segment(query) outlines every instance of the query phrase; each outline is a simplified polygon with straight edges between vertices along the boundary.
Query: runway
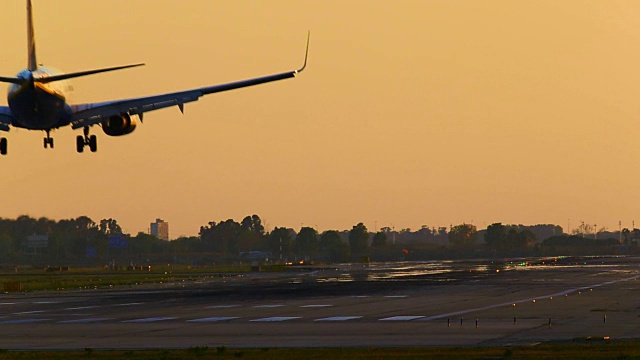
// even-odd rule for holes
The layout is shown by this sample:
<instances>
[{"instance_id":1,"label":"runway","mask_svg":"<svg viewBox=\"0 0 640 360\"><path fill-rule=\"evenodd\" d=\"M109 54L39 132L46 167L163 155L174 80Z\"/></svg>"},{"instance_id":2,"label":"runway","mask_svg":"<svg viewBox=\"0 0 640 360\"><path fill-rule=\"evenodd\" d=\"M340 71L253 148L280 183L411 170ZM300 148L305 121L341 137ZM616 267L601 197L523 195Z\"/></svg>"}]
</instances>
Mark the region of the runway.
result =
<instances>
[{"instance_id":1,"label":"runway","mask_svg":"<svg viewBox=\"0 0 640 360\"><path fill-rule=\"evenodd\" d=\"M360 264L304 269L283 273L258 273L228 278L215 277L191 282L172 283L149 287L123 289L0 295L0 349L115 349L186 348L194 346L263 347L354 347L455 345L459 346L532 344L545 341L564 341L582 337L635 338L640 332L640 290L638 258L611 258L561 259L560 263L544 264L538 258L528 266L515 266L498 262L459 261L453 262L375 264L367 267Z\"/></svg>"}]
</instances>

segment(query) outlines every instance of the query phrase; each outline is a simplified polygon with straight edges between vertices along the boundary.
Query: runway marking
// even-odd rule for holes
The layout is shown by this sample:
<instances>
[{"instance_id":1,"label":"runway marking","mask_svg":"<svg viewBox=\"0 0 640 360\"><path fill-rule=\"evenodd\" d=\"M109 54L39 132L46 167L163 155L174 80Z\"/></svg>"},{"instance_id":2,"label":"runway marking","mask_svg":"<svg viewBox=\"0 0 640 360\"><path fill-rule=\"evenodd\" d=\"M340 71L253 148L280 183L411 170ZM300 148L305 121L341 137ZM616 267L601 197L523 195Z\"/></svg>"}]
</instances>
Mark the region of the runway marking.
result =
<instances>
[{"instance_id":1,"label":"runway marking","mask_svg":"<svg viewBox=\"0 0 640 360\"><path fill-rule=\"evenodd\" d=\"M30 314L43 313L48 311L46 310L40 310L36 311L31 311L21 312L13 313L13 315L25 315Z\"/></svg>"},{"instance_id":2,"label":"runway marking","mask_svg":"<svg viewBox=\"0 0 640 360\"><path fill-rule=\"evenodd\" d=\"M354 298L368 298L372 296L369 295L357 295L353 296L350 297Z\"/></svg>"},{"instance_id":3,"label":"runway marking","mask_svg":"<svg viewBox=\"0 0 640 360\"><path fill-rule=\"evenodd\" d=\"M121 321L123 323L149 323L163 321L172 320L177 318L175 317L154 317L150 318L145 318L129 320Z\"/></svg>"},{"instance_id":4,"label":"runway marking","mask_svg":"<svg viewBox=\"0 0 640 360\"><path fill-rule=\"evenodd\" d=\"M329 317L317 319L313 320L315 321L345 321L357 319L362 318L362 316L335 316L333 317Z\"/></svg>"},{"instance_id":5,"label":"runway marking","mask_svg":"<svg viewBox=\"0 0 640 360\"><path fill-rule=\"evenodd\" d=\"M252 306L255 308L273 308L282 307L285 305L279 304L276 304L272 305L262 305Z\"/></svg>"},{"instance_id":6,"label":"runway marking","mask_svg":"<svg viewBox=\"0 0 640 360\"><path fill-rule=\"evenodd\" d=\"M6 302L8 303L0 303L0 305L14 305L17 303L12 303Z\"/></svg>"},{"instance_id":7,"label":"runway marking","mask_svg":"<svg viewBox=\"0 0 640 360\"><path fill-rule=\"evenodd\" d=\"M379 321L410 321L426 317L424 316L394 316L392 317L391 317L379 319Z\"/></svg>"},{"instance_id":8,"label":"runway marking","mask_svg":"<svg viewBox=\"0 0 640 360\"><path fill-rule=\"evenodd\" d=\"M584 290L591 289L620 282L638 279L640 275L637 275L632 277L615 280L610 281L598 284L565 290L557 293L541 296L534 297L491 305L482 307L464 310L442 314L424 317L419 321L426 321L439 319L452 316L461 315L468 313L492 309L500 307L511 306L514 304L528 303L534 300L542 300L554 297L559 297Z\"/></svg>"},{"instance_id":9,"label":"runway marking","mask_svg":"<svg viewBox=\"0 0 640 360\"><path fill-rule=\"evenodd\" d=\"M82 307L76 307L66 308L62 310L70 310L68 311L75 310L79 310L88 309L97 308L100 306L86 306Z\"/></svg>"},{"instance_id":10,"label":"runway marking","mask_svg":"<svg viewBox=\"0 0 640 360\"><path fill-rule=\"evenodd\" d=\"M0 322L0 324L24 324L40 322L49 321L52 319L22 319L20 320L12 320L4 321Z\"/></svg>"},{"instance_id":11,"label":"runway marking","mask_svg":"<svg viewBox=\"0 0 640 360\"><path fill-rule=\"evenodd\" d=\"M213 309L230 308L238 307L241 305L216 305L212 306L208 306L204 308L206 309Z\"/></svg>"},{"instance_id":12,"label":"runway marking","mask_svg":"<svg viewBox=\"0 0 640 360\"><path fill-rule=\"evenodd\" d=\"M33 304L55 304L60 302L50 301L36 301L38 302L33 302Z\"/></svg>"},{"instance_id":13,"label":"runway marking","mask_svg":"<svg viewBox=\"0 0 640 360\"><path fill-rule=\"evenodd\" d=\"M211 317L207 318L202 318L198 319L188 320L186 322L198 323L205 322L217 322L228 321L232 320L239 319L239 317Z\"/></svg>"},{"instance_id":14,"label":"runway marking","mask_svg":"<svg viewBox=\"0 0 640 360\"><path fill-rule=\"evenodd\" d=\"M291 320L295 319L299 319L301 317L267 317L269 318L265 318L250 320L252 322L279 322Z\"/></svg>"},{"instance_id":15,"label":"runway marking","mask_svg":"<svg viewBox=\"0 0 640 360\"><path fill-rule=\"evenodd\" d=\"M59 321L58 324L73 324L90 323L103 321L112 320L109 318L88 318L84 319L77 319L73 320Z\"/></svg>"},{"instance_id":16,"label":"runway marking","mask_svg":"<svg viewBox=\"0 0 640 360\"><path fill-rule=\"evenodd\" d=\"M334 305L328 304L311 304L309 305L303 305L299 307L304 308L316 308L327 307L331 307Z\"/></svg>"},{"instance_id":17,"label":"runway marking","mask_svg":"<svg viewBox=\"0 0 640 360\"><path fill-rule=\"evenodd\" d=\"M391 295L387 296L383 296L386 298L406 298L409 296L405 295Z\"/></svg>"},{"instance_id":18,"label":"runway marking","mask_svg":"<svg viewBox=\"0 0 640 360\"><path fill-rule=\"evenodd\" d=\"M131 306L140 305L145 304L141 302L137 302L136 303L132 303L116 304L112 305L116 307Z\"/></svg>"}]
</instances>

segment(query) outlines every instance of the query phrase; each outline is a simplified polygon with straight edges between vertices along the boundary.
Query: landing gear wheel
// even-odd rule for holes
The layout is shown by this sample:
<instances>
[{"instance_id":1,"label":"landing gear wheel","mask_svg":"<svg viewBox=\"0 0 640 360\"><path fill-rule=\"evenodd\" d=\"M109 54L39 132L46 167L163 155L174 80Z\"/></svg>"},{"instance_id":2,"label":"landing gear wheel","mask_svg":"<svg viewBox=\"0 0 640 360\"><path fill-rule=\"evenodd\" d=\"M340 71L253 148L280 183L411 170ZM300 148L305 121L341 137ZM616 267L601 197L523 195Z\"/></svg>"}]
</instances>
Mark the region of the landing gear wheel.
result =
<instances>
[{"instance_id":1,"label":"landing gear wheel","mask_svg":"<svg viewBox=\"0 0 640 360\"><path fill-rule=\"evenodd\" d=\"M49 147L53 149L54 147L54 139L49 137L50 138L44 138L44 147L45 149Z\"/></svg>"},{"instance_id":2,"label":"landing gear wheel","mask_svg":"<svg viewBox=\"0 0 640 360\"><path fill-rule=\"evenodd\" d=\"M88 145L92 153L97 151L97 139L96 135L91 135L89 138L89 140Z\"/></svg>"},{"instance_id":3,"label":"landing gear wheel","mask_svg":"<svg viewBox=\"0 0 640 360\"><path fill-rule=\"evenodd\" d=\"M91 152L97 152L97 139L96 135L89 135L89 127L84 127L83 131L84 135L83 136L79 135L76 139L76 144L77 152L81 154L84 150L84 146L88 146Z\"/></svg>"},{"instance_id":4,"label":"landing gear wheel","mask_svg":"<svg viewBox=\"0 0 640 360\"><path fill-rule=\"evenodd\" d=\"M78 153L82 153L84 149L85 143L84 137L80 135L78 135L76 139L77 151Z\"/></svg>"},{"instance_id":5,"label":"landing gear wheel","mask_svg":"<svg viewBox=\"0 0 640 360\"><path fill-rule=\"evenodd\" d=\"M0 155L6 155L7 153L7 139L5 138L0 138Z\"/></svg>"}]
</instances>

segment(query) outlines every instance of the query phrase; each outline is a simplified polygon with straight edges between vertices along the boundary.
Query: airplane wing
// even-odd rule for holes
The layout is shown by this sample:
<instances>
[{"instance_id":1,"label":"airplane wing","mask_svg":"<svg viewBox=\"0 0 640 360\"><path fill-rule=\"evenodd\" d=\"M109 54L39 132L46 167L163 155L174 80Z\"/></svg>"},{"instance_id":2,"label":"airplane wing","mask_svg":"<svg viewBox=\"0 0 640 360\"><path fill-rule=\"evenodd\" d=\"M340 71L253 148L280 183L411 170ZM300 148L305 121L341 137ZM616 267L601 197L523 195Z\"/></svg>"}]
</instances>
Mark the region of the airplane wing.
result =
<instances>
[{"instance_id":1,"label":"airplane wing","mask_svg":"<svg viewBox=\"0 0 640 360\"><path fill-rule=\"evenodd\" d=\"M151 111L174 106L178 106L183 113L184 111L184 103L197 101L201 97L205 95L286 79L294 77L306 68L308 55L309 43L308 37L304 62L301 69L261 77L223 84L154 96L113 101L100 103L76 105L72 106L72 113L71 124L73 129L99 124L110 117L124 114L133 115L137 115L142 119L144 113Z\"/></svg>"},{"instance_id":2,"label":"airplane wing","mask_svg":"<svg viewBox=\"0 0 640 360\"><path fill-rule=\"evenodd\" d=\"M184 112L184 103L196 101L201 97L209 94L231 90L295 77L299 72L303 71L306 65L306 58L305 65L300 69L292 71L256 78L184 91L146 97L120 100L115 101L91 104L85 104L72 106L73 113L71 123L73 129L99 124L110 117L123 114L136 115L142 117L143 113L168 107L177 106Z\"/></svg>"},{"instance_id":3,"label":"airplane wing","mask_svg":"<svg viewBox=\"0 0 640 360\"><path fill-rule=\"evenodd\" d=\"M13 117L12 113L9 107L0 107L0 131L9 131L10 127L8 126L12 123Z\"/></svg>"}]
</instances>

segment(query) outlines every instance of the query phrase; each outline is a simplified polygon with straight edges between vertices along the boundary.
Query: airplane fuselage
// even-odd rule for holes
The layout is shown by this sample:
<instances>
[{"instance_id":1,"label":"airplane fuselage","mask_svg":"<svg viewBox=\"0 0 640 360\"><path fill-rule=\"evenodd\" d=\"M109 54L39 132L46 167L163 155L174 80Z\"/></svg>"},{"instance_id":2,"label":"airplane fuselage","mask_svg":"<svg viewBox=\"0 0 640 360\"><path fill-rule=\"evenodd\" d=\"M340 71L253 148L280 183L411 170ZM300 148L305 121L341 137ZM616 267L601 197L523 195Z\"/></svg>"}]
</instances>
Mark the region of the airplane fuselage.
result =
<instances>
[{"instance_id":1,"label":"airplane fuselage","mask_svg":"<svg viewBox=\"0 0 640 360\"><path fill-rule=\"evenodd\" d=\"M64 126L69 124L72 112L70 107L67 103L67 97L66 93L72 89L66 81L62 81L43 84L39 82L29 81L32 75L34 79L40 79L55 75L61 74L53 69L45 67L39 67L34 71L24 70L17 74L17 78L25 79L26 81L21 84L11 84L8 91L7 102L14 116L14 122L13 126L20 127L32 130L49 130Z\"/></svg>"}]
</instances>

